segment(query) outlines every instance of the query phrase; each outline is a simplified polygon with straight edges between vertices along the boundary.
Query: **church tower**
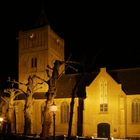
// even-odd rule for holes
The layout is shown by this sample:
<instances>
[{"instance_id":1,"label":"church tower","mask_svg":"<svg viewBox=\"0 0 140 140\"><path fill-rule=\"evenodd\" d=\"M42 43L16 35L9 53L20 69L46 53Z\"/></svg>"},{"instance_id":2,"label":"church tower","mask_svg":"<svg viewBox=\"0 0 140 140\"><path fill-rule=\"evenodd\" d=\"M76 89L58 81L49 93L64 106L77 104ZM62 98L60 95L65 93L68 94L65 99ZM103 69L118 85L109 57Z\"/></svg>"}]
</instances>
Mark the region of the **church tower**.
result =
<instances>
[{"instance_id":1,"label":"church tower","mask_svg":"<svg viewBox=\"0 0 140 140\"><path fill-rule=\"evenodd\" d=\"M42 11L39 19L38 20L37 25L32 29L24 31L19 31L19 64L18 69L19 67L19 73L18 78L19 76L19 82L26 83L29 76L30 75L34 75L34 74L42 78L43 79L48 80L47 74L46 71L48 65L52 68L54 64L55 60L65 61L64 60L64 40L53 31L50 26L47 19L46 18L44 11ZM64 72L64 64L61 68L60 66L60 73Z\"/></svg>"}]
</instances>

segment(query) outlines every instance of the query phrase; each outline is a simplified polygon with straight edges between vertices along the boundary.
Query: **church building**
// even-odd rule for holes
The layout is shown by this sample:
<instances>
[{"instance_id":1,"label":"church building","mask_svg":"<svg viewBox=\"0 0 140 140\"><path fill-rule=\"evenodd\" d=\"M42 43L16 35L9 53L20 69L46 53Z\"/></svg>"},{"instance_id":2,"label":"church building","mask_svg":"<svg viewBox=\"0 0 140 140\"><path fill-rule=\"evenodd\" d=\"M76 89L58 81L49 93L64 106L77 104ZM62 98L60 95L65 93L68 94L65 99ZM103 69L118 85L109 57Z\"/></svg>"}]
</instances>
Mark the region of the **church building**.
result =
<instances>
[{"instance_id":1,"label":"church building","mask_svg":"<svg viewBox=\"0 0 140 140\"><path fill-rule=\"evenodd\" d=\"M65 63L60 66L59 73L62 76L57 80L56 87L56 95L53 102L57 105L57 110L55 113L55 136L68 135L69 127L69 122L71 118L72 120L71 136L75 136L100 137L112 137L117 138L136 137L140 137L140 68L125 69L119 70L109 70L105 67L101 68L97 71L91 73L87 73L65 74ZM40 81L40 79L46 81L49 79L47 72L48 68L51 76L51 68L53 67L56 60L60 60L61 62L65 62L64 54L64 40L60 37L52 30L51 26L47 24L47 25L35 28L30 30L24 31L19 31L19 67L18 65L19 73L19 82L24 83L19 85L19 89L26 90L26 84L30 75L36 75L41 78L36 80L37 85ZM46 100L46 96L45 95L48 90L48 86L45 82L40 84L42 86L37 88L34 91L32 102L32 109L30 114L31 122L31 134L36 135L40 135L42 128L42 109ZM16 130L14 126L12 130L14 134L15 130L17 134L22 134L24 130L24 111L25 99L23 95L18 95L14 101L15 106ZM53 123L50 129L50 135L53 135ZM73 102L73 106L71 105Z\"/></svg>"}]
</instances>

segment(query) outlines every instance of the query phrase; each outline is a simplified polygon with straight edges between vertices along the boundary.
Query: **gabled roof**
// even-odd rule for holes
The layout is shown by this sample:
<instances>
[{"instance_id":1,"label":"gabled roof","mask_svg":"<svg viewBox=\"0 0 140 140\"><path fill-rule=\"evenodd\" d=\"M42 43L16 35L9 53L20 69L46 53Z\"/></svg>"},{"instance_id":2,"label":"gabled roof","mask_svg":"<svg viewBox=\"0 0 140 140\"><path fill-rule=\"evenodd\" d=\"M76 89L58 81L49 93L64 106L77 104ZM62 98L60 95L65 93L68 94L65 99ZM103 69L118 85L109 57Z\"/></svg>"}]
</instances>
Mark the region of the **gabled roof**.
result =
<instances>
[{"instance_id":1,"label":"gabled roof","mask_svg":"<svg viewBox=\"0 0 140 140\"><path fill-rule=\"evenodd\" d=\"M77 88L76 89L76 95L74 96L80 97L84 97L86 96L85 87L86 86L90 84L92 80L96 77L98 73L96 72L95 72L91 74L87 73L81 74L74 74L64 75L58 80L57 85L57 94L56 98L60 98L71 97L74 89L76 85Z\"/></svg>"},{"instance_id":2,"label":"gabled roof","mask_svg":"<svg viewBox=\"0 0 140 140\"><path fill-rule=\"evenodd\" d=\"M99 72L100 71L96 71L96 72L80 74L75 74L63 75L57 83L57 96L55 97L60 98L71 97L72 92L75 85L76 85L76 81L78 81L80 79L79 83L77 87L77 95L75 96L82 97L86 97L85 86L87 86L95 79ZM107 70L107 71L116 82L122 85L122 89L127 95L136 94L140 94L140 68L127 68L129 69L125 69Z\"/></svg>"},{"instance_id":3,"label":"gabled roof","mask_svg":"<svg viewBox=\"0 0 140 140\"><path fill-rule=\"evenodd\" d=\"M41 12L37 20L36 21L35 25L36 29L37 27L41 27L45 26L50 25L50 24L47 17L44 7L41 9Z\"/></svg>"},{"instance_id":4,"label":"gabled roof","mask_svg":"<svg viewBox=\"0 0 140 140\"><path fill-rule=\"evenodd\" d=\"M140 68L128 68L130 69L125 69L111 70L107 71L116 81L122 85L122 89L123 89L125 93L129 95L130 94L140 94Z\"/></svg>"},{"instance_id":5,"label":"gabled roof","mask_svg":"<svg viewBox=\"0 0 140 140\"><path fill-rule=\"evenodd\" d=\"M56 98L71 98L72 96L73 90L74 92L75 85L77 85L76 88L77 86L75 93L75 97L81 97L85 98L86 96L86 92L85 87L89 85L96 77L99 73L99 71L96 71L96 72L80 74L66 74L62 75L62 76L57 82L56 88L57 88ZM127 69L111 70L107 70L107 73L111 75L114 80L122 85L122 88L127 95L136 94L140 94L140 68L130 68L132 69ZM35 99L45 99L46 97L46 93L35 93L34 96ZM78 81L78 85L77 83Z\"/></svg>"},{"instance_id":6,"label":"gabled roof","mask_svg":"<svg viewBox=\"0 0 140 140\"><path fill-rule=\"evenodd\" d=\"M91 74L87 73L81 74L66 74L62 75L60 79L57 82L56 87L57 91L55 99L56 98L71 98L72 96L73 91L75 91L75 97L81 97L85 98L86 96L85 87L91 83L93 79L97 76L98 72L95 72ZM36 92L38 93L34 93L33 97L36 99L46 99L46 94L48 93L42 92ZM21 100L26 98L24 94L22 94L17 97L18 100ZM75 88L76 85L76 90L74 90Z\"/></svg>"}]
</instances>

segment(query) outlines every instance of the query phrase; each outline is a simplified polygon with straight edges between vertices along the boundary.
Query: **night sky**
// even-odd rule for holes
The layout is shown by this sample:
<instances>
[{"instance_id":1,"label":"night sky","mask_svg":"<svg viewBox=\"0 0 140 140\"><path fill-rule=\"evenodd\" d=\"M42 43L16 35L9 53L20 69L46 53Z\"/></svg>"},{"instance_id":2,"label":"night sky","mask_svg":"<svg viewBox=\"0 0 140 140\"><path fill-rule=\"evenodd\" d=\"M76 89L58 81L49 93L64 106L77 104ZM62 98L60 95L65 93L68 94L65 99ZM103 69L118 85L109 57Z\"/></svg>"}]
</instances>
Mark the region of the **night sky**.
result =
<instances>
[{"instance_id":1,"label":"night sky","mask_svg":"<svg viewBox=\"0 0 140 140\"><path fill-rule=\"evenodd\" d=\"M79 62L85 71L90 72L95 70L101 67L107 67L107 69L118 69L125 68L140 67L140 37L139 39L140 29L139 14L137 4L132 5L131 3L114 3L104 3L84 2L66 1L66 2L51 0L44 0L43 5L49 22L53 30L65 40L65 59L67 60L70 55L72 61ZM11 5L4 4L5 9L1 13L1 27L2 31L1 42L2 43L1 48L0 62L1 66L0 73L1 79L6 78L9 76L17 77L18 69L18 51L17 40L16 40L19 30L31 28L34 26L40 14L42 6L42 0L20 0L14 6L13 2Z\"/></svg>"}]
</instances>

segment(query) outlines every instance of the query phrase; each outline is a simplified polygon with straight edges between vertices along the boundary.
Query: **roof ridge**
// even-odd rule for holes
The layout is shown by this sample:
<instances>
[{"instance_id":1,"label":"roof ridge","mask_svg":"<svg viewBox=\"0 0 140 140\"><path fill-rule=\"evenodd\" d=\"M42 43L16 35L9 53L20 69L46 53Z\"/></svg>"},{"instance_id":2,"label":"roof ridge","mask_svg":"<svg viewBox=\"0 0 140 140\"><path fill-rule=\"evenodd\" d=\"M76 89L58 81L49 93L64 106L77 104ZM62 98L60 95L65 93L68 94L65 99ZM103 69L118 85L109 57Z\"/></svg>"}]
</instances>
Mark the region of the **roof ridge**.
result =
<instances>
[{"instance_id":1,"label":"roof ridge","mask_svg":"<svg viewBox=\"0 0 140 140\"><path fill-rule=\"evenodd\" d=\"M111 71L115 71L113 72L118 71L122 71L135 70L140 70L140 67L137 67L133 68L123 68L117 69L107 70L111 72Z\"/></svg>"}]
</instances>

